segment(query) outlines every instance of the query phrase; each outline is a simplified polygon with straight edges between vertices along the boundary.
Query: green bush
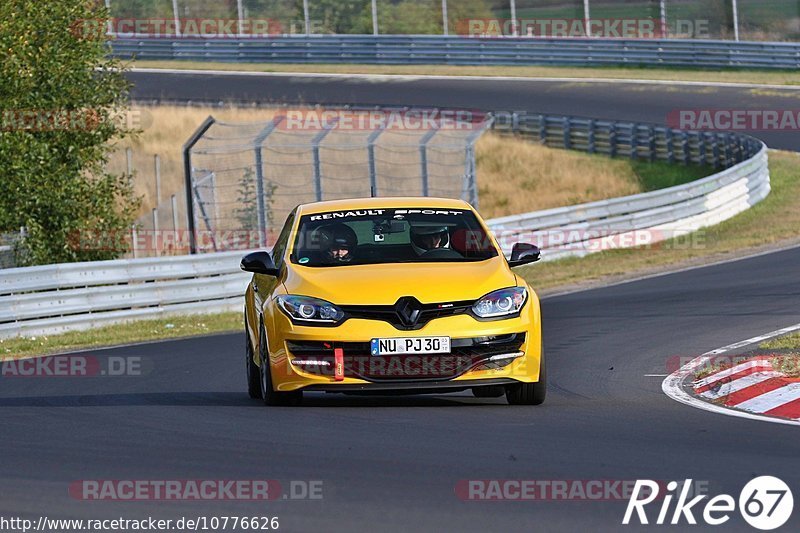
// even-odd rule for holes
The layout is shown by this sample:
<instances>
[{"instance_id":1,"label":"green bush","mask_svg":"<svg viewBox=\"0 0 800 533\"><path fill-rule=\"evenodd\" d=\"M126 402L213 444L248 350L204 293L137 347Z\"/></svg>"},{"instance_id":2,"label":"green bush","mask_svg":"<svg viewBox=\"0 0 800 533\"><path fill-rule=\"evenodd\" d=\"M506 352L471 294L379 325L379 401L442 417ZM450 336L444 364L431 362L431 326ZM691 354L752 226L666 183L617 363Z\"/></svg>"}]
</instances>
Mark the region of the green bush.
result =
<instances>
[{"instance_id":1,"label":"green bush","mask_svg":"<svg viewBox=\"0 0 800 533\"><path fill-rule=\"evenodd\" d=\"M0 163L0 232L18 232L21 227L27 228L27 236L21 244L19 261L23 264L40 264L114 258L119 252L112 250L93 250L79 244L95 237L122 234L130 229L138 204L127 176L113 175L105 171L107 155L117 141L132 133L124 120L128 88L121 63L106 58L107 48L102 30L108 13L95 2L84 0L3 0L0 4Z\"/></svg>"}]
</instances>

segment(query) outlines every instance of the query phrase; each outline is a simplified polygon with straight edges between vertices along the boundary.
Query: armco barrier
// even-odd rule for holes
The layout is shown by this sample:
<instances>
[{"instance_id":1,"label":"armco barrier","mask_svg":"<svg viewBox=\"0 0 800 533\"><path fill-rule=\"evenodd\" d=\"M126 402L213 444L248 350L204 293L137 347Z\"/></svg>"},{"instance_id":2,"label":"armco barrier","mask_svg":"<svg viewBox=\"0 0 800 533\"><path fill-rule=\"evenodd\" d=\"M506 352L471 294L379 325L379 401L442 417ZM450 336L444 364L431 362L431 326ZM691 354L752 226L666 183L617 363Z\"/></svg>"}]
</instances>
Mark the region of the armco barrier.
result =
<instances>
[{"instance_id":1,"label":"armco barrier","mask_svg":"<svg viewBox=\"0 0 800 533\"><path fill-rule=\"evenodd\" d=\"M449 36L429 36L313 35L252 39L210 39L118 38L111 42L113 56L128 59L206 61L249 63L316 63L502 65L649 66L792 69L800 68L800 43L741 42L713 40L649 40L572 38L564 39L542 38L484 38Z\"/></svg>"},{"instance_id":2,"label":"armco barrier","mask_svg":"<svg viewBox=\"0 0 800 533\"><path fill-rule=\"evenodd\" d=\"M727 167L717 174L684 185L631 196L489 220L489 224L507 255L514 242L522 241L542 244L544 260L583 255L608 248L644 244L636 236L643 232L648 236L647 244L722 222L762 200L771 192L766 145L743 135L687 133L648 125L602 122L566 117L510 114L498 114L497 129L538 138L547 144L602 153L688 162L692 161ZM0 338L56 333L73 329L82 329L130 320L185 314L242 310L248 275L239 271L239 260L245 251L201 255L67 264L0 270Z\"/></svg>"}]
</instances>

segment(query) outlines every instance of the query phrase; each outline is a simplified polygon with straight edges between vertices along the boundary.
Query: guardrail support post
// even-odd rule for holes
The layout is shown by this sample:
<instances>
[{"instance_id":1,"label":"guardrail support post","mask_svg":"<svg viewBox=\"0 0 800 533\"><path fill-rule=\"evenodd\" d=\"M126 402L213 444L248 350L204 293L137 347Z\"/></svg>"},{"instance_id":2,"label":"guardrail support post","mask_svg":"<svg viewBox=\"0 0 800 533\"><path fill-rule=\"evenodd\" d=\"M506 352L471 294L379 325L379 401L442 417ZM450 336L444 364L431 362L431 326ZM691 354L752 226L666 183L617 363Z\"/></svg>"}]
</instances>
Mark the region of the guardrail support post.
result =
<instances>
[{"instance_id":1,"label":"guardrail support post","mask_svg":"<svg viewBox=\"0 0 800 533\"><path fill-rule=\"evenodd\" d=\"M667 128L665 131L666 142L667 158L668 162L672 165L675 161L674 146L674 141L673 132L671 128Z\"/></svg>"},{"instance_id":2,"label":"guardrail support post","mask_svg":"<svg viewBox=\"0 0 800 533\"><path fill-rule=\"evenodd\" d=\"M617 152L618 148L617 143L617 132L616 123L611 123L609 130L609 155L613 158L617 156Z\"/></svg>"},{"instance_id":3,"label":"guardrail support post","mask_svg":"<svg viewBox=\"0 0 800 533\"><path fill-rule=\"evenodd\" d=\"M540 142L543 146L547 146L547 117L544 115L540 115L539 118L540 122L539 123L539 136Z\"/></svg>"},{"instance_id":4,"label":"guardrail support post","mask_svg":"<svg viewBox=\"0 0 800 533\"><path fill-rule=\"evenodd\" d=\"M655 162L657 157L656 148L656 130L652 125L648 130L649 144L649 158L650 162Z\"/></svg>"},{"instance_id":5,"label":"guardrail support post","mask_svg":"<svg viewBox=\"0 0 800 533\"><path fill-rule=\"evenodd\" d=\"M638 159L638 143L639 125L634 123L635 124L631 124L630 145L630 158L635 160Z\"/></svg>"},{"instance_id":6,"label":"guardrail support post","mask_svg":"<svg viewBox=\"0 0 800 533\"><path fill-rule=\"evenodd\" d=\"M683 131L682 134L682 138L683 162L684 166L688 166L691 162L691 154L690 141L688 132Z\"/></svg>"},{"instance_id":7,"label":"guardrail support post","mask_svg":"<svg viewBox=\"0 0 800 533\"><path fill-rule=\"evenodd\" d=\"M565 149L571 149L572 145L571 134L571 121L569 117L564 117L563 122L563 141Z\"/></svg>"},{"instance_id":8,"label":"guardrail support post","mask_svg":"<svg viewBox=\"0 0 800 533\"><path fill-rule=\"evenodd\" d=\"M588 153L592 154L596 153L596 145L595 140L596 128L594 120L589 120L589 127L587 137L588 149Z\"/></svg>"},{"instance_id":9,"label":"guardrail support post","mask_svg":"<svg viewBox=\"0 0 800 533\"><path fill-rule=\"evenodd\" d=\"M187 209L187 220L190 243L190 254L197 254L197 240L194 209L193 178L192 174L191 151L196 144L216 121L212 116L209 116L193 134L183 147L184 172Z\"/></svg>"}]
</instances>

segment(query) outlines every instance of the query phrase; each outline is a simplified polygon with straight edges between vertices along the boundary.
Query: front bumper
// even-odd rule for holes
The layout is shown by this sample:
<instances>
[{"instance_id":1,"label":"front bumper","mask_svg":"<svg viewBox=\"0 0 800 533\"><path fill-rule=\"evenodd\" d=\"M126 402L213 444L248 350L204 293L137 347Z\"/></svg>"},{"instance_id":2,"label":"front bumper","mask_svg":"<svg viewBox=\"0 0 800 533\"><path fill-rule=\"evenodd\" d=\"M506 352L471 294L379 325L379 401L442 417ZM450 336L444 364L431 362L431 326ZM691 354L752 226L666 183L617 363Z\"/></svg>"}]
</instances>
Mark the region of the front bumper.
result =
<instances>
[{"instance_id":1,"label":"front bumper","mask_svg":"<svg viewBox=\"0 0 800 533\"><path fill-rule=\"evenodd\" d=\"M278 391L315 390L334 392L454 391L484 385L502 385L538 381L541 353L541 335L538 306L527 305L517 317L483 323L467 315L438 318L416 331L401 331L381 320L351 319L336 327L317 327L295 326L280 310L273 314L274 327L269 332L271 370L274 386ZM452 353L448 355L370 356L369 345L371 338L417 337L446 336L451 337ZM337 348L345 370L337 376L335 370ZM489 337L490 342L479 342Z\"/></svg>"}]
</instances>

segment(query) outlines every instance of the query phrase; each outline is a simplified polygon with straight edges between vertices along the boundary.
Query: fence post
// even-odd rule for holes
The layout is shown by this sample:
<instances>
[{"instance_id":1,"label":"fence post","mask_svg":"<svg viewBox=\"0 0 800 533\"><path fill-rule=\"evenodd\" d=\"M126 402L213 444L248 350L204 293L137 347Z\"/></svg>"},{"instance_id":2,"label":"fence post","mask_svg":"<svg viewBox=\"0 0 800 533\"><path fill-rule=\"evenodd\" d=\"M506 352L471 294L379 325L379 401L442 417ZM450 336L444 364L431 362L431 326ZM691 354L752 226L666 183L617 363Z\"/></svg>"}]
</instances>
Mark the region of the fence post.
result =
<instances>
[{"instance_id":1,"label":"fence post","mask_svg":"<svg viewBox=\"0 0 800 533\"><path fill-rule=\"evenodd\" d=\"M138 238L136 226L135 224L131 226L131 239L132 237L131 249L133 254L133 258L136 259L137 257L137 244Z\"/></svg>"},{"instance_id":2,"label":"fence post","mask_svg":"<svg viewBox=\"0 0 800 533\"><path fill-rule=\"evenodd\" d=\"M384 123L371 133L368 139L368 157L370 186L370 195L373 197L378 197L377 176L376 162L375 155L375 145L379 136L382 134L385 129L385 123Z\"/></svg>"},{"instance_id":3,"label":"fence post","mask_svg":"<svg viewBox=\"0 0 800 533\"><path fill-rule=\"evenodd\" d=\"M519 37L519 31L517 23L516 6L516 0L510 0L510 14L512 22L512 37Z\"/></svg>"},{"instance_id":4,"label":"fence post","mask_svg":"<svg viewBox=\"0 0 800 533\"><path fill-rule=\"evenodd\" d=\"M592 36L590 26L591 15L590 4L590 0L584 0L584 20L585 26L586 36L591 38Z\"/></svg>"},{"instance_id":5,"label":"fence post","mask_svg":"<svg viewBox=\"0 0 800 533\"><path fill-rule=\"evenodd\" d=\"M158 206L161 202L161 166L160 157L157 153L154 156L154 170L155 176L156 196L156 200Z\"/></svg>"},{"instance_id":6,"label":"fence post","mask_svg":"<svg viewBox=\"0 0 800 533\"><path fill-rule=\"evenodd\" d=\"M377 0L372 0L371 4L372 14L373 31L373 35L379 35L378 19L377 8Z\"/></svg>"},{"instance_id":7,"label":"fence post","mask_svg":"<svg viewBox=\"0 0 800 533\"><path fill-rule=\"evenodd\" d=\"M212 116L209 116L198 128L183 147L184 171L187 213L187 223L190 241L190 254L197 254L197 241L195 232L194 199L192 181L192 174L191 151L196 144L216 121Z\"/></svg>"},{"instance_id":8,"label":"fence post","mask_svg":"<svg viewBox=\"0 0 800 533\"><path fill-rule=\"evenodd\" d=\"M466 189L461 197L467 201L477 209L479 206L479 201L476 170L475 143L487 129L491 128L494 122L494 117L490 113L484 122L477 130L470 134L466 141L467 142L466 161L466 171L464 187Z\"/></svg>"},{"instance_id":9,"label":"fence post","mask_svg":"<svg viewBox=\"0 0 800 533\"><path fill-rule=\"evenodd\" d=\"M267 224L269 217L266 206L265 199L265 192L263 168L263 156L262 147L264 142L267 138L278 126L286 117L280 116L274 119L254 138L254 148L256 179L256 193L258 236L259 248L265 248L267 244L266 236L268 231Z\"/></svg>"},{"instance_id":10,"label":"fence post","mask_svg":"<svg viewBox=\"0 0 800 533\"><path fill-rule=\"evenodd\" d=\"M175 250L177 254L178 249L179 237L178 225L177 202L176 196L174 193L171 197L171 207L172 213L173 231L173 235L175 246Z\"/></svg>"},{"instance_id":11,"label":"fence post","mask_svg":"<svg viewBox=\"0 0 800 533\"><path fill-rule=\"evenodd\" d=\"M313 154L314 183L315 187L316 201L322 201L323 197L320 152L320 145L325 138L332 130L338 122L338 118L334 120L324 126L323 131L316 135L312 141Z\"/></svg>"},{"instance_id":12,"label":"fence post","mask_svg":"<svg viewBox=\"0 0 800 533\"><path fill-rule=\"evenodd\" d=\"M180 17L179 18L178 0L172 0L176 36L179 37L182 35Z\"/></svg>"},{"instance_id":13,"label":"fence post","mask_svg":"<svg viewBox=\"0 0 800 533\"><path fill-rule=\"evenodd\" d=\"M153 238L151 242L155 243L154 244L154 251L156 256L160 256L159 249L159 229L158 212L157 208L152 209L153 227Z\"/></svg>"},{"instance_id":14,"label":"fence post","mask_svg":"<svg viewBox=\"0 0 800 533\"><path fill-rule=\"evenodd\" d=\"M421 138L419 147L421 167L421 178L422 196L429 196L429 178L428 169L427 146L431 139L435 136L438 131L438 122Z\"/></svg>"},{"instance_id":15,"label":"fence post","mask_svg":"<svg viewBox=\"0 0 800 533\"><path fill-rule=\"evenodd\" d=\"M305 33L307 36L311 34L310 25L310 16L309 5L308 0L303 0L303 9L304 17Z\"/></svg>"},{"instance_id":16,"label":"fence post","mask_svg":"<svg viewBox=\"0 0 800 533\"><path fill-rule=\"evenodd\" d=\"M130 177L133 173L132 150L130 147L129 147L127 148L126 149L126 163L127 173Z\"/></svg>"},{"instance_id":17,"label":"fence post","mask_svg":"<svg viewBox=\"0 0 800 533\"><path fill-rule=\"evenodd\" d=\"M740 41L739 26L739 21L738 4L737 0L732 0L733 23L734 27L734 33L735 41Z\"/></svg>"},{"instance_id":18,"label":"fence post","mask_svg":"<svg viewBox=\"0 0 800 533\"><path fill-rule=\"evenodd\" d=\"M105 0L105 6L108 12L109 16L109 20L107 24L107 35L114 35L114 26L113 17L111 17L111 0Z\"/></svg>"},{"instance_id":19,"label":"fence post","mask_svg":"<svg viewBox=\"0 0 800 533\"><path fill-rule=\"evenodd\" d=\"M442 5L443 27L443 35L448 37L449 33L449 29L448 10L447 0L442 0Z\"/></svg>"},{"instance_id":20,"label":"fence post","mask_svg":"<svg viewBox=\"0 0 800 533\"><path fill-rule=\"evenodd\" d=\"M244 34L243 27L244 17L244 13L242 0L237 0L237 18L238 16L237 25L237 29L239 37L242 37Z\"/></svg>"},{"instance_id":21,"label":"fence post","mask_svg":"<svg viewBox=\"0 0 800 533\"><path fill-rule=\"evenodd\" d=\"M661 38L667 39L669 36L667 25L666 0L660 0L660 16L661 34Z\"/></svg>"}]
</instances>

